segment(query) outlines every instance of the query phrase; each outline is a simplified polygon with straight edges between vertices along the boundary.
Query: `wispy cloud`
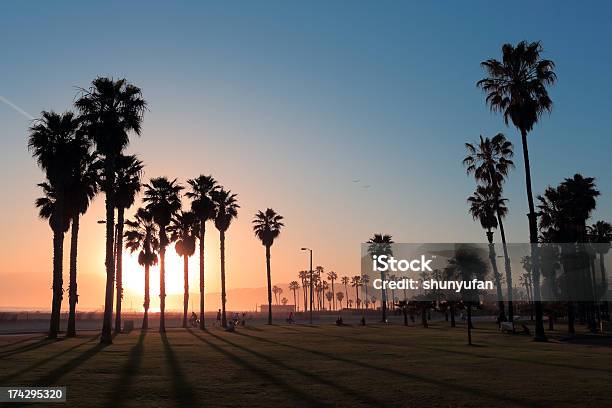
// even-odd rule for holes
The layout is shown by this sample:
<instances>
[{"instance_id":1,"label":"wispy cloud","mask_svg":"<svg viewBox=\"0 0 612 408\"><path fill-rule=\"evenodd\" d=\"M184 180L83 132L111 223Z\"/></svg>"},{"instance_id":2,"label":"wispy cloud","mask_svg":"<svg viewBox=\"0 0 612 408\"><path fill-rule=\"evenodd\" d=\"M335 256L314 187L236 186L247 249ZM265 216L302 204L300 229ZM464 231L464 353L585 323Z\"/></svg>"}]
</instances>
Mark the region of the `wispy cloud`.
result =
<instances>
[{"instance_id":1,"label":"wispy cloud","mask_svg":"<svg viewBox=\"0 0 612 408\"><path fill-rule=\"evenodd\" d=\"M0 101L4 102L6 104L22 115L30 120L34 120L35 118L27 112L12 102L1 95L0 96Z\"/></svg>"}]
</instances>

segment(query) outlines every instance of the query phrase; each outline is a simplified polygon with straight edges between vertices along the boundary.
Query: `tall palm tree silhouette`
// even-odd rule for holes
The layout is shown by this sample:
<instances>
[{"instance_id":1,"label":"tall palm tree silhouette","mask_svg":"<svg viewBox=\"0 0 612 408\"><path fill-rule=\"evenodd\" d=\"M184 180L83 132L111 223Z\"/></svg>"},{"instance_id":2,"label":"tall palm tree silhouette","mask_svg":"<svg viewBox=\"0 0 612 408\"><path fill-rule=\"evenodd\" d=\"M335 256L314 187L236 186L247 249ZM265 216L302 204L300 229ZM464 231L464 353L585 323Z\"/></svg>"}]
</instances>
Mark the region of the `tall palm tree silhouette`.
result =
<instances>
[{"instance_id":1,"label":"tall palm tree silhouette","mask_svg":"<svg viewBox=\"0 0 612 408\"><path fill-rule=\"evenodd\" d=\"M334 282L337 280L338 276L335 271L331 271L329 272L328 272L327 276L331 283L332 293L332 295L335 294ZM335 296L332 297L333 303L333 308L335 311L336 307Z\"/></svg>"},{"instance_id":2,"label":"tall palm tree silhouette","mask_svg":"<svg viewBox=\"0 0 612 408\"><path fill-rule=\"evenodd\" d=\"M339 303L340 305L340 309L342 309L342 302L344 298L344 293L342 291L338 291L336 294L336 299Z\"/></svg>"},{"instance_id":3,"label":"tall palm tree silhouette","mask_svg":"<svg viewBox=\"0 0 612 408\"><path fill-rule=\"evenodd\" d=\"M71 111L61 114L43 111L40 119L36 120L29 129L28 148L45 174L47 182L43 190L53 203L52 207L47 209L53 212L48 216L53 233L53 293L49 334L49 338L56 338L59 331L61 305L63 294L63 247L64 235L67 229L66 223L71 215L67 210L66 195L74 179L75 169L79 169L79 162L88 151L90 146L88 140L80 136L79 127L79 121Z\"/></svg>"},{"instance_id":4,"label":"tall palm tree silhouette","mask_svg":"<svg viewBox=\"0 0 612 408\"><path fill-rule=\"evenodd\" d=\"M348 286L350 282L350 278L346 276L343 276L340 281L344 285L345 289L345 296L347 303L349 299L348 289Z\"/></svg>"},{"instance_id":5,"label":"tall palm tree silhouette","mask_svg":"<svg viewBox=\"0 0 612 408\"><path fill-rule=\"evenodd\" d=\"M291 281L289 285L289 289L292 291L293 291L294 300L294 304L296 307L296 309L299 309L298 300L299 302L299 297L297 294L298 289L299 291L300 286L298 282L296 281Z\"/></svg>"},{"instance_id":6,"label":"tall palm tree silhouette","mask_svg":"<svg viewBox=\"0 0 612 408\"><path fill-rule=\"evenodd\" d=\"M361 285L361 277L358 275L351 277L351 286L355 288L356 297L355 299L357 307L359 308L360 301L359 294L359 288Z\"/></svg>"},{"instance_id":7,"label":"tall palm tree silhouette","mask_svg":"<svg viewBox=\"0 0 612 408\"><path fill-rule=\"evenodd\" d=\"M175 249L177 254L183 258L184 280L183 320L182 325L185 328L189 327L187 317L189 302L189 271L188 258L195 253L195 244L199 231L199 227L200 223L194 213L190 211L185 212L175 214L167 231L170 232L170 241L175 242Z\"/></svg>"},{"instance_id":8,"label":"tall palm tree silhouette","mask_svg":"<svg viewBox=\"0 0 612 408\"><path fill-rule=\"evenodd\" d=\"M612 238L612 225L605 221L600 220L590 226L588 230L591 242L597 244L596 249L599 256L600 271L603 288L607 288L607 277L604 259L604 255L610 250Z\"/></svg>"},{"instance_id":9,"label":"tall palm tree silhouette","mask_svg":"<svg viewBox=\"0 0 612 408\"><path fill-rule=\"evenodd\" d=\"M114 217L115 203L114 194L116 162L121 153L128 146L130 133L140 135L143 116L146 107L146 103L139 88L129 83L124 79L114 80L110 78L98 77L92 81L90 88L81 90L81 95L75 102L75 106L80 113L83 128L89 139L93 141L97 152L104 161L104 167L101 188L105 194L106 230L105 258L106 276L105 303L104 318L100 342L106 344L112 344L112 322L114 281L115 277L114 246L114 238L115 230Z\"/></svg>"},{"instance_id":10,"label":"tall palm tree silhouette","mask_svg":"<svg viewBox=\"0 0 612 408\"><path fill-rule=\"evenodd\" d=\"M138 259L138 263L143 266L145 270L144 283L144 301L143 305L144 311L142 326L143 331L148 329L148 312L150 304L149 285L150 267L156 265L158 261L157 253L160 247L158 235L158 228L153 220L153 216L150 212L143 208L139 208L136 213L133 221L129 220L125 222L129 229L125 233L126 242L125 246L133 253L139 250Z\"/></svg>"},{"instance_id":11,"label":"tall palm tree silhouette","mask_svg":"<svg viewBox=\"0 0 612 408\"><path fill-rule=\"evenodd\" d=\"M548 187L543 196L538 196L540 215L539 226L545 241L567 243L587 243L588 237L587 221L596 207L596 199L600 194L595 185L595 178L585 177L576 173L573 177L564 179L562 183L556 187ZM578 271L572 271L572 267L566 265L566 279L571 279L565 284L569 289L578 290L583 289L586 282L592 281L591 276L584 276ZM571 334L575 331L574 324L574 309L573 301L568 301L568 330ZM562 246L563 251L572 252L564 254L562 258L566 259L570 256L576 256L576 246ZM538 284L536 278L532 272L534 295L537 300ZM591 330L595 330L594 316L591 310L589 318L589 325ZM532 261L532 271L535 267ZM593 307L592 303L588 306Z\"/></svg>"},{"instance_id":12,"label":"tall palm tree silhouette","mask_svg":"<svg viewBox=\"0 0 612 408\"><path fill-rule=\"evenodd\" d=\"M120 154L116 159L115 166L115 176L114 199L117 215L116 235L117 239L115 253L116 261L116 294L115 333L120 333L122 325L121 315L123 292L122 265L123 243L124 216L125 210L130 208L134 203L136 195L141 190L141 180L143 164L135 155L124 155Z\"/></svg>"},{"instance_id":13,"label":"tall palm tree silhouette","mask_svg":"<svg viewBox=\"0 0 612 408\"><path fill-rule=\"evenodd\" d=\"M98 191L98 179L97 168L95 164L95 156L86 152L82 152L71 185L67 191L66 198L68 205L67 211L71 214L71 236L70 253L69 276L69 311L66 337L76 337L76 305L78 301L77 278L77 263L78 241L80 221L80 216L86 212L91 202Z\"/></svg>"},{"instance_id":14,"label":"tall palm tree silhouette","mask_svg":"<svg viewBox=\"0 0 612 408\"><path fill-rule=\"evenodd\" d=\"M468 154L462 163L467 167L467 174L473 174L477 182L481 182L490 187L491 191L494 195L501 196L502 192L502 185L510 169L514 167L514 163L511 159L514 155L512 143L506 139L502 133L499 133L490 139L481 137L477 144L465 143ZM512 294L512 275L511 264L508 252L504 227L503 220L507 211L507 207L504 213L500 212L499 206L500 200L493 200L494 209L497 220L497 226L492 228L499 228L504 256L505 264L504 262L507 287L508 313L509 321L513 323L514 312ZM501 313L500 318L506 317ZM503 307L503 303L499 304Z\"/></svg>"},{"instance_id":15,"label":"tall palm tree silhouette","mask_svg":"<svg viewBox=\"0 0 612 408\"><path fill-rule=\"evenodd\" d=\"M308 291L308 286L307 279L308 281L309 272L307 271L299 271L298 276L300 278L302 286L303 292L303 299L304 311L308 310L307 309L307 304L308 294L307 289Z\"/></svg>"},{"instance_id":16,"label":"tall palm tree silhouette","mask_svg":"<svg viewBox=\"0 0 612 408\"><path fill-rule=\"evenodd\" d=\"M364 288L364 293L366 304L366 309L369 302L368 293L367 291L369 282L370 282L370 278L369 275L365 275L365 274L361 276L361 282Z\"/></svg>"},{"instance_id":17,"label":"tall palm tree silhouette","mask_svg":"<svg viewBox=\"0 0 612 408\"><path fill-rule=\"evenodd\" d=\"M237 217L239 206L236 199L237 195L228 190L221 188L211 193L211 197L215 205L215 216L214 220L215 226L219 232L220 236L220 253L221 271L222 303L222 326L227 327L226 306L226 289L225 285L226 281L225 260L225 235L233 219Z\"/></svg>"},{"instance_id":18,"label":"tall palm tree silhouette","mask_svg":"<svg viewBox=\"0 0 612 408\"><path fill-rule=\"evenodd\" d=\"M393 240L391 235L385 234L375 234L371 239L367 241L368 245L367 253L371 256L392 255L392 248ZM384 287L381 291L381 300L382 318L382 322L386 322L387 318L387 303L386 290ZM381 280L384 281L385 279L383 270L381 273Z\"/></svg>"},{"instance_id":19,"label":"tall palm tree silhouette","mask_svg":"<svg viewBox=\"0 0 612 408\"><path fill-rule=\"evenodd\" d=\"M527 136L544 112L551 112L553 104L546 87L556 82L555 65L553 61L541 58L542 48L540 42L529 42L521 41L515 46L507 43L502 46L502 60L489 59L481 63L488 76L477 82L477 86L481 88L487 95L486 102L492 110L502 112L506 125L511 121L521 134L527 195L529 211L528 217L529 223L530 241L533 245L538 243L538 229L533 197L528 147ZM539 273L536 262L533 268L535 280L534 291L535 298L536 320L535 340L546 341L543 322L543 310L539 294ZM532 252L536 251L535 259L537 259L537 245L532 246Z\"/></svg>"},{"instance_id":20,"label":"tall palm tree silhouette","mask_svg":"<svg viewBox=\"0 0 612 408\"><path fill-rule=\"evenodd\" d=\"M211 176L200 175L196 178L187 181L190 187L190 191L186 192L186 196L192 200L191 205L191 209L199 220L200 224L199 231L199 263L200 283L199 287L200 291L200 329L204 330L205 326L204 312L205 306L205 242L206 222L215 218L215 204L212 199L211 193L219 188L215 179Z\"/></svg>"},{"instance_id":21,"label":"tall palm tree silhouette","mask_svg":"<svg viewBox=\"0 0 612 408\"><path fill-rule=\"evenodd\" d=\"M474 220L478 220L481 224L482 228L486 230L486 234L489 245L489 257L493 272L496 285L498 300L499 317L500 321L505 321L504 307L501 282L500 275L497 267L496 256L493 240L493 229L498 227L498 220L506 215L507 211L505 204L505 200L498 195L491 186L485 186L479 185L473 195L467 199L469 206L469 212L472 216Z\"/></svg>"},{"instance_id":22,"label":"tall palm tree silhouette","mask_svg":"<svg viewBox=\"0 0 612 408\"><path fill-rule=\"evenodd\" d=\"M167 228L173 217L181 209L180 193L183 187L177 183L175 179L171 181L164 177L152 178L149 183L144 185L145 189L143 200L146 205L146 210L150 212L158 228L160 251L159 249L160 261L160 323L159 332L165 332L165 299L166 295L165 288L165 252L169 241L167 233Z\"/></svg>"},{"instance_id":23,"label":"tall palm tree silhouette","mask_svg":"<svg viewBox=\"0 0 612 408\"><path fill-rule=\"evenodd\" d=\"M262 243L265 247L267 280L268 298L268 324L272 324L272 303L271 280L271 265L270 261L271 255L271 246L273 245L274 241L280 234L281 230L284 225L282 221L283 217L270 208L268 208L264 211L259 211L256 213L253 222L253 230L256 236Z\"/></svg>"}]
</instances>

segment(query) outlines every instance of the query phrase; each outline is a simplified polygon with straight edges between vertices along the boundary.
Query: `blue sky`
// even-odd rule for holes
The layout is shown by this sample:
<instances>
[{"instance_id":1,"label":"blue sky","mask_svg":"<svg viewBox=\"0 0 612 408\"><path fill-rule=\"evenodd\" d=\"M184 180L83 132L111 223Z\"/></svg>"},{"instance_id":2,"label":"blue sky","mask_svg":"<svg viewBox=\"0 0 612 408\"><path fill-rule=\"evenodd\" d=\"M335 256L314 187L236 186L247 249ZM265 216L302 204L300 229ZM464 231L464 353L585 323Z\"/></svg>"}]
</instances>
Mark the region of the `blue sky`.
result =
<instances>
[{"instance_id":1,"label":"blue sky","mask_svg":"<svg viewBox=\"0 0 612 408\"><path fill-rule=\"evenodd\" d=\"M320 241L322 261L334 262L337 250L347 257L359 252L358 244L374 232L389 232L403 242L484 241L484 234L467 214L465 200L475 187L461 166L464 142L502 131L521 149L516 130L505 126L500 116L489 112L475 83L483 75L478 63L490 57L499 57L502 43L541 39L547 56L557 63L558 83L550 92L556 106L529 137L535 193L578 172L595 177L602 194L595 218L612 220L610 92L612 88L611 5L605 2L513 2L511 7L490 2L317 1L308 3L288 2L183 2L173 5L152 2L50 3L24 1L0 4L0 37L2 53L0 94L34 115L44 109L66 110L77 93L76 86L85 86L97 75L124 77L142 88L151 110L146 115L143 136L130 146L147 162L147 176L165 174L183 179L203 172L212 174L241 195L244 215L235 228L248 235L251 213L271 205L288 217L287 248ZM5 200L2 224L15 231L35 214L31 204L37 193L33 186L42 177L24 147L28 120L0 102L2 150L0 189L14 192L14 199ZM508 233L510 241L523 242L528 238L522 159L519 155L506 187L509 202ZM22 216L7 215L26 208Z\"/></svg>"}]
</instances>

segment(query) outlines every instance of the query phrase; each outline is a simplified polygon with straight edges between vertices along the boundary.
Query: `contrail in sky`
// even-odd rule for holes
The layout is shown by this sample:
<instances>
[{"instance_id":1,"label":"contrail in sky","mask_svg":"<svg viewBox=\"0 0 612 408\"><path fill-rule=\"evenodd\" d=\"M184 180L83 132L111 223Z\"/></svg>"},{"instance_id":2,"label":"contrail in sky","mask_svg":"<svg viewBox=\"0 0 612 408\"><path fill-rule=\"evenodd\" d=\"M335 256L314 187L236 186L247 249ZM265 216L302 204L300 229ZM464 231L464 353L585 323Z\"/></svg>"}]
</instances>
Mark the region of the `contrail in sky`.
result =
<instances>
[{"instance_id":1,"label":"contrail in sky","mask_svg":"<svg viewBox=\"0 0 612 408\"><path fill-rule=\"evenodd\" d=\"M24 116L30 120L34 120L35 118L27 112L7 99L1 95L0 96L0 100L8 105L16 111Z\"/></svg>"}]
</instances>

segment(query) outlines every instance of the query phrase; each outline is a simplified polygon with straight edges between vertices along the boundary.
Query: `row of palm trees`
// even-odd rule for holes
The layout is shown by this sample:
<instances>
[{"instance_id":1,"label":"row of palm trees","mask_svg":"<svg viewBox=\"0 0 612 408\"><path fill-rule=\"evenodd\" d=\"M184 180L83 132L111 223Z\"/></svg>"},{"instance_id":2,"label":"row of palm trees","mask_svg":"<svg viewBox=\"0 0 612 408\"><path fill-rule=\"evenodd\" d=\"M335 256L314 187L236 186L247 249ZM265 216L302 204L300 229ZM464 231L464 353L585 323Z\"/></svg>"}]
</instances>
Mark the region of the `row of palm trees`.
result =
<instances>
[{"instance_id":1,"label":"row of palm trees","mask_svg":"<svg viewBox=\"0 0 612 408\"><path fill-rule=\"evenodd\" d=\"M598 195L589 183L594 180L577 175L565 181L566 187L548 188L544 195L538 197L540 204L537 213L533 196L528 141L527 137L544 113L552 111L553 103L546 88L556 82L555 65L553 61L542 58L543 49L540 42L528 42L522 41L515 45L509 44L502 45L502 60L490 59L480 63L487 75L476 84L486 95L485 101L492 111L501 112L506 125L511 123L520 131L529 214L528 220L532 259L540 259L538 242L587 242L586 221L595 207L594 197ZM486 233L489 244L489 255L497 288L500 320L506 320L502 291L502 277L497 268L495 260L496 256L493 241L493 229L499 229L504 255L505 279L507 287L508 320L512 321L514 315L512 293L512 273L507 248L503 220L508 211L507 201L503 196L503 184L514 165L512 158L514 154L512 143L500 133L490 138L481 136L479 142L465 144L468 154L463 161L468 173L473 175L477 183L476 191L468 198L469 210L474 219L479 221ZM532 262L528 279L535 308L536 321L535 340L546 341L543 323L543 310L540 291L540 262ZM553 210L559 190L568 190L567 184L573 184L574 198L565 202L569 209L563 213ZM571 237L553 233L560 228L553 228L550 213L555 213L558 223L567 225L569 220L580 233ZM569 302L570 321L573 319ZM599 222L602 227L608 223Z\"/></svg>"},{"instance_id":2,"label":"row of palm trees","mask_svg":"<svg viewBox=\"0 0 612 408\"><path fill-rule=\"evenodd\" d=\"M181 192L184 188L175 181L164 177L153 178L146 184L142 184L143 163L134 155L123 154L131 135L140 135L143 118L147 106L140 89L124 80L100 77L93 80L89 89L81 88L74 104L77 113L44 111L29 129L28 148L45 174L45 181L39 184L44 195L35 202L42 218L47 219L53 232L53 294L49 333L49 338L56 338L59 331L61 305L63 296L63 247L65 235L71 227L69 299L70 308L67 336L76 336L77 264L79 218L83 215L98 192L105 193L106 233L105 258L106 279L104 316L101 337L101 343L112 343L113 296L116 289L115 332L121 332L122 276L122 258L124 239L126 248L133 252L138 252L138 262L145 267L145 290L143 328L148 328L149 290L149 269L160 262L160 331L165 331L165 255L167 246L174 241L178 256L183 257L185 285L183 323L185 327L189 293L188 280L188 257L194 254L197 240L199 244L200 274L200 327L204 329L205 234L207 221L213 221L220 235L221 281L222 291L222 324L226 326L225 249L225 235L239 209L235 194L217 184L213 177L203 175L187 181L189 189L184 196L190 200L190 210L182 210ZM269 301L271 305L270 249L283 226L282 217L271 209L256 213L253 221L255 234L266 248ZM144 190L143 206L137 210L133 220L125 220L125 213L133 204L142 186Z\"/></svg>"}]
</instances>

